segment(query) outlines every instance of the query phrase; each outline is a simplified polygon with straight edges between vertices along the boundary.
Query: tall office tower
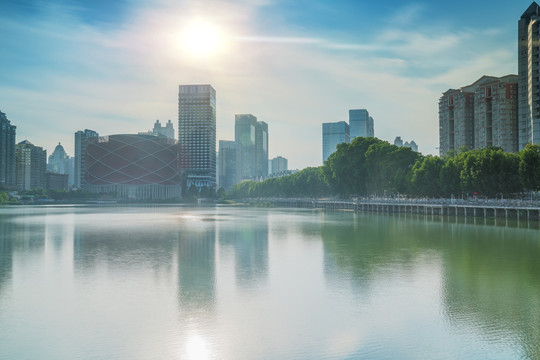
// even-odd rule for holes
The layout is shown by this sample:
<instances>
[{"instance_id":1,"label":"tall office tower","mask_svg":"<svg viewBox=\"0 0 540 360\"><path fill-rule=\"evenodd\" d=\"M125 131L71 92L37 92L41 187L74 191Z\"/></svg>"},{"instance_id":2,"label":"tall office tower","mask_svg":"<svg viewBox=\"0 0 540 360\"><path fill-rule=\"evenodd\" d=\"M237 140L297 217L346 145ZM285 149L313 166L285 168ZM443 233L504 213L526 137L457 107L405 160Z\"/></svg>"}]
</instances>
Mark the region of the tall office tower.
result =
<instances>
[{"instance_id":1,"label":"tall office tower","mask_svg":"<svg viewBox=\"0 0 540 360\"><path fill-rule=\"evenodd\" d=\"M518 152L518 124L517 75L508 75L503 77L484 76L472 84L457 90L451 89L444 93L439 102L439 121L440 143L439 149L441 156L452 150L458 151L463 147L468 149L483 148L490 146L497 146L508 152Z\"/></svg>"},{"instance_id":2,"label":"tall office tower","mask_svg":"<svg viewBox=\"0 0 540 360\"><path fill-rule=\"evenodd\" d=\"M403 146L403 141L400 136L397 136L394 141L394 145L399 147Z\"/></svg>"},{"instance_id":3,"label":"tall office tower","mask_svg":"<svg viewBox=\"0 0 540 360\"><path fill-rule=\"evenodd\" d=\"M259 140L262 140L262 128L258 126L257 118L250 114L237 114L235 117L235 141L241 146L242 158L242 180L252 180L256 178L257 170L257 133L259 129Z\"/></svg>"},{"instance_id":4,"label":"tall office tower","mask_svg":"<svg viewBox=\"0 0 540 360\"><path fill-rule=\"evenodd\" d=\"M11 124L4 113L0 111L0 185L10 186L15 184L15 148L16 126L11 125Z\"/></svg>"},{"instance_id":5,"label":"tall office tower","mask_svg":"<svg viewBox=\"0 0 540 360\"><path fill-rule=\"evenodd\" d=\"M169 139L174 139L174 132L173 123L169 119L165 126L162 126L162 125L159 120L156 120L152 132L154 135L161 136L165 137Z\"/></svg>"},{"instance_id":6,"label":"tall office tower","mask_svg":"<svg viewBox=\"0 0 540 360\"><path fill-rule=\"evenodd\" d=\"M86 143L87 139L94 137L98 137L100 135L98 133L92 130L85 129L84 131L77 131L75 134L75 150L74 173L74 187L78 189L84 189L86 181L85 179L86 171Z\"/></svg>"},{"instance_id":7,"label":"tall office tower","mask_svg":"<svg viewBox=\"0 0 540 360\"><path fill-rule=\"evenodd\" d=\"M441 157L451 150L458 150L462 148L471 149L474 147L474 93L468 92L464 88L460 90L451 89L445 92L439 101L439 135L440 137L439 150Z\"/></svg>"},{"instance_id":8,"label":"tall office tower","mask_svg":"<svg viewBox=\"0 0 540 360\"><path fill-rule=\"evenodd\" d=\"M374 124L373 117L369 116L369 112L365 109L353 109L349 111L350 138L352 140L357 137L374 137Z\"/></svg>"},{"instance_id":9,"label":"tall office tower","mask_svg":"<svg viewBox=\"0 0 540 360\"><path fill-rule=\"evenodd\" d=\"M540 56L540 47L540 6L534 1L523 14L518 22L518 108L519 150L523 149L527 143L540 143Z\"/></svg>"},{"instance_id":10,"label":"tall office tower","mask_svg":"<svg viewBox=\"0 0 540 360\"><path fill-rule=\"evenodd\" d=\"M348 124L344 121L332 123L323 123L322 126L323 150L323 163L327 160L330 155L336 150L338 144L343 143L350 143L350 128Z\"/></svg>"},{"instance_id":11,"label":"tall office tower","mask_svg":"<svg viewBox=\"0 0 540 360\"><path fill-rule=\"evenodd\" d=\"M280 173L288 170L288 160L283 157L279 156L277 157L272 159L271 162L271 174Z\"/></svg>"},{"instance_id":12,"label":"tall office tower","mask_svg":"<svg viewBox=\"0 0 540 360\"><path fill-rule=\"evenodd\" d=\"M236 184L242 181L242 158L241 145L233 141L229 141L219 140L219 159L218 164L219 182L219 186L227 190L229 190Z\"/></svg>"},{"instance_id":13,"label":"tall office tower","mask_svg":"<svg viewBox=\"0 0 540 360\"><path fill-rule=\"evenodd\" d=\"M178 122L179 167L187 190L192 184L199 188L205 187L214 188L216 184L216 92L211 85L179 85Z\"/></svg>"},{"instance_id":14,"label":"tall office tower","mask_svg":"<svg viewBox=\"0 0 540 360\"><path fill-rule=\"evenodd\" d=\"M16 166L16 184L19 190L23 191L33 189L46 187L45 179L46 169L46 150L40 147L35 146L27 140L25 140L17 144L15 148Z\"/></svg>"},{"instance_id":15,"label":"tall office tower","mask_svg":"<svg viewBox=\"0 0 540 360\"><path fill-rule=\"evenodd\" d=\"M370 115L369 119L368 130L368 137L374 137L374 120Z\"/></svg>"},{"instance_id":16,"label":"tall office tower","mask_svg":"<svg viewBox=\"0 0 540 360\"><path fill-rule=\"evenodd\" d=\"M255 176L258 178L266 178L268 175L268 124L262 121L258 121L256 129L256 169Z\"/></svg>"}]
</instances>

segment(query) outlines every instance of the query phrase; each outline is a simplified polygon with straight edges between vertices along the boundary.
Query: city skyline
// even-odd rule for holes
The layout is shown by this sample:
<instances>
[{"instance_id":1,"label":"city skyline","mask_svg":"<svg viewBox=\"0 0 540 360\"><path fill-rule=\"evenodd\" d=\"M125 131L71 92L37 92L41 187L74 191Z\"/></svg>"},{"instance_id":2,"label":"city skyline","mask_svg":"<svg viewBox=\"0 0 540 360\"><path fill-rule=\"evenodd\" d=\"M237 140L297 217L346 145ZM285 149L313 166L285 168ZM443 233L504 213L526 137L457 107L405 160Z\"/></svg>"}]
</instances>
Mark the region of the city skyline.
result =
<instances>
[{"instance_id":1,"label":"city skyline","mask_svg":"<svg viewBox=\"0 0 540 360\"><path fill-rule=\"evenodd\" d=\"M330 6L320 1L290 4L277 1L209 2L201 4L191 1L178 5L170 0L156 3L126 1L113 4L76 2L70 6L54 1L42 4L9 1L0 3L0 28L2 32L0 66L10 71L0 72L0 108L17 128L17 142L27 139L51 153L60 141L70 156L74 155L73 132L88 128L107 134L140 132L156 119L175 119L177 110L177 87L181 84L211 84L219 94L217 105L217 140L232 139L234 134L234 114L253 113L270 125L273 133L269 143L270 159L280 154L289 159L290 169L321 165L320 123L347 121L349 109L367 108L376 116L378 137L391 143L398 133L405 138L414 138L424 154L438 154L438 116L437 101L445 91L485 75L500 76L517 73L517 21L531 1L504 2L498 1L467 3L466 12L460 6L446 7L442 3L368 4L337 1ZM184 39L193 28L205 29L209 38L214 30L220 42L205 49Z\"/></svg>"}]
</instances>

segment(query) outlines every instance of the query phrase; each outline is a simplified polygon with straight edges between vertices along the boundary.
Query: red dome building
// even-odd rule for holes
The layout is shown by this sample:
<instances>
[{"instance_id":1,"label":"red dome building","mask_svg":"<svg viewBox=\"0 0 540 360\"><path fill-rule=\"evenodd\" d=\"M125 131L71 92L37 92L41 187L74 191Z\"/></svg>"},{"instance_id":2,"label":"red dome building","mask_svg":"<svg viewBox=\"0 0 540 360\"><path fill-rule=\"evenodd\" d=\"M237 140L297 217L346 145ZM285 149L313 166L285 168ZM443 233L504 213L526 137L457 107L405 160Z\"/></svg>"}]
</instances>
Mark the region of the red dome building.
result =
<instances>
[{"instance_id":1,"label":"red dome building","mask_svg":"<svg viewBox=\"0 0 540 360\"><path fill-rule=\"evenodd\" d=\"M151 135L122 134L91 138L87 139L85 156L86 172L86 190L95 193L116 193L118 199L134 199L139 200L168 199L180 196L181 192L181 181L177 165L177 145L175 141L170 139Z\"/></svg>"}]
</instances>

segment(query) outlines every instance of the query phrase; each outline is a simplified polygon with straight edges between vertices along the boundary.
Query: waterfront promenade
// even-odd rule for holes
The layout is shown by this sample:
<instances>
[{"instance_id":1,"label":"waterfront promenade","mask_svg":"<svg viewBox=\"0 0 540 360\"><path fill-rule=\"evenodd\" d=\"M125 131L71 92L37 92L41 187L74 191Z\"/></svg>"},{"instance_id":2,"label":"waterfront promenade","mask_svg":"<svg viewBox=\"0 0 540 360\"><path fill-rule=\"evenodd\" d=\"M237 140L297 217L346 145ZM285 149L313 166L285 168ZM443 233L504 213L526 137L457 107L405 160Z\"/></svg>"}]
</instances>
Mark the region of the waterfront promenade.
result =
<instances>
[{"instance_id":1,"label":"waterfront promenade","mask_svg":"<svg viewBox=\"0 0 540 360\"><path fill-rule=\"evenodd\" d=\"M299 207L310 208L335 209L372 212L393 213L418 214L437 216L453 216L493 218L515 219L519 222L520 220L529 221L540 221L540 200L506 199L417 199L395 198L359 198L342 200L334 199L288 198L274 198L263 200L269 202L274 206Z\"/></svg>"}]
</instances>

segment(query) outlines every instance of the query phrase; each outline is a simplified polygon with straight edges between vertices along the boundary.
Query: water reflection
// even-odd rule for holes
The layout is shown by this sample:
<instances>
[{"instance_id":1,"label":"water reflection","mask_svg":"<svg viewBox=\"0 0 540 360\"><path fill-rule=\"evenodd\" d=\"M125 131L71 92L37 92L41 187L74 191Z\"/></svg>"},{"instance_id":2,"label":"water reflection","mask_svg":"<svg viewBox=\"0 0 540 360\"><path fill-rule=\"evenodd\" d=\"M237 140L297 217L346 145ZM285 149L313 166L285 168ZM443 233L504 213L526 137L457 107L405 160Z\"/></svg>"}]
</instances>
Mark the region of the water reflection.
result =
<instances>
[{"instance_id":1,"label":"water reflection","mask_svg":"<svg viewBox=\"0 0 540 360\"><path fill-rule=\"evenodd\" d=\"M448 230L445 239L449 244L444 253L444 286L442 295L445 315L454 326L473 328L489 339L503 338L510 335L520 347L521 357L529 359L540 359L540 299L539 295L540 283L540 246L537 233L519 229L510 232L506 229L488 228L479 229L451 226Z\"/></svg>"},{"instance_id":2,"label":"water reflection","mask_svg":"<svg viewBox=\"0 0 540 360\"><path fill-rule=\"evenodd\" d=\"M339 279L349 279L358 297L369 297L376 287L380 287L381 275L388 281L394 276L405 282L413 278L419 267L432 263L432 273L438 273L440 278L431 290L427 287L423 288L424 295L437 294L445 318L449 327L447 334L456 331L476 335L480 341L489 342L500 358L513 357L512 351L518 351L520 357L531 359L540 358L540 264L540 245L538 232L533 230L438 222L422 219L415 219L377 215L350 214L344 221L342 214L324 222L321 232L325 248L325 273L330 284L339 283ZM480 345L471 340L460 338L460 342L471 342L472 347ZM424 275L423 282L430 283L429 276ZM409 285L408 290L414 293L414 287ZM508 350L508 343L512 344L513 350ZM479 355L484 351L480 347L477 351ZM436 338L436 331L429 335Z\"/></svg>"},{"instance_id":3,"label":"water reflection","mask_svg":"<svg viewBox=\"0 0 540 360\"><path fill-rule=\"evenodd\" d=\"M268 269L268 214L263 213L256 219L251 219L248 221L236 221L223 224L219 227L219 243L224 252L229 251L233 253L234 260L235 276L237 285L244 288L249 288L253 286L260 286L264 285L267 277Z\"/></svg>"},{"instance_id":4,"label":"water reflection","mask_svg":"<svg viewBox=\"0 0 540 360\"><path fill-rule=\"evenodd\" d=\"M198 308L203 308L207 311L211 312L214 304L215 292L215 254L216 234L215 223L208 223L200 228L190 229L181 229L179 234L177 258L178 276L178 290L179 302L183 311L193 311Z\"/></svg>"},{"instance_id":5,"label":"water reflection","mask_svg":"<svg viewBox=\"0 0 540 360\"><path fill-rule=\"evenodd\" d=\"M286 209L150 207L81 207L17 207L12 211L0 210L0 358L214 359L407 358L540 358L540 241L538 230L431 221L424 218Z\"/></svg>"},{"instance_id":6,"label":"water reflection","mask_svg":"<svg viewBox=\"0 0 540 360\"><path fill-rule=\"evenodd\" d=\"M13 265L13 246L15 231L15 224L7 219L7 215L0 215L0 296L1 296L3 288L11 282Z\"/></svg>"}]
</instances>

